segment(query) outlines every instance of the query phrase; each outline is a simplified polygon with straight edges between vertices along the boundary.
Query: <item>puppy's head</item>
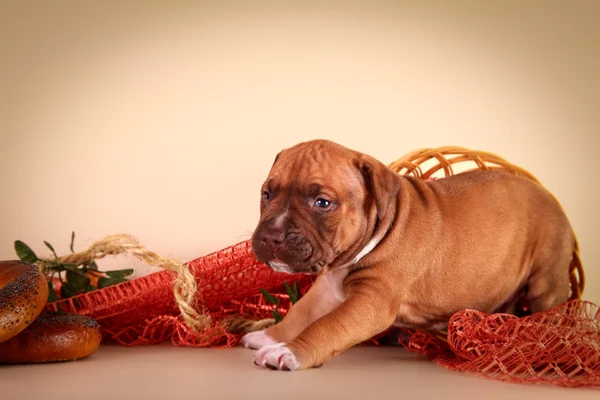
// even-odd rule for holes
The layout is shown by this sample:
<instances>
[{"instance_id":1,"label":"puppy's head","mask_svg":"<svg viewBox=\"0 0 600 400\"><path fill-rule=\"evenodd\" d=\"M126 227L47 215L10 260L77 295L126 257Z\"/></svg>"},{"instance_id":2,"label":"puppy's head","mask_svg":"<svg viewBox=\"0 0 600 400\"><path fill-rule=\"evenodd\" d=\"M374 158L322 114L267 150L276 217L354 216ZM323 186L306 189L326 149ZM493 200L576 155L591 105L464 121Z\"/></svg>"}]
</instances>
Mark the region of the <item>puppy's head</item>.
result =
<instances>
[{"instance_id":1,"label":"puppy's head","mask_svg":"<svg viewBox=\"0 0 600 400\"><path fill-rule=\"evenodd\" d=\"M397 175L377 160L329 141L317 140L301 143L278 154L261 190L260 219L252 237L252 249L258 260L267 264L277 272L319 274L323 268L354 257L368 240L369 227L373 227L377 219L383 219L399 187L399 179Z\"/></svg>"}]
</instances>

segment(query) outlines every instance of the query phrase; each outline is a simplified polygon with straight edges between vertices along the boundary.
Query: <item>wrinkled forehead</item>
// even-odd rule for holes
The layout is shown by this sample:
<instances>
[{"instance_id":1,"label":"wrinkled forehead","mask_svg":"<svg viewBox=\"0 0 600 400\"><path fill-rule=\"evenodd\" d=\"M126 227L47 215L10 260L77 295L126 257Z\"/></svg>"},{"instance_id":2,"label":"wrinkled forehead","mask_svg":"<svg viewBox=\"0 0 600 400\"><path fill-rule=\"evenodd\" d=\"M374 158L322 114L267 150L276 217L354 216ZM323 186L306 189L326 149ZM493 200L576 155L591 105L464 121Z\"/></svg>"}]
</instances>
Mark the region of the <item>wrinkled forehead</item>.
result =
<instances>
[{"instance_id":1,"label":"wrinkled forehead","mask_svg":"<svg viewBox=\"0 0 600 400\"><path fill-rule=\"evenodd\" d=\"M362 188L362 176L354 164L355 155L350 151L326 146L301 146L285 150L279 156L273 167L265 184L280 186L292 186L308 195L321 191L335 191L334 196L356 192Z\"/></svg>"}]
</instances>

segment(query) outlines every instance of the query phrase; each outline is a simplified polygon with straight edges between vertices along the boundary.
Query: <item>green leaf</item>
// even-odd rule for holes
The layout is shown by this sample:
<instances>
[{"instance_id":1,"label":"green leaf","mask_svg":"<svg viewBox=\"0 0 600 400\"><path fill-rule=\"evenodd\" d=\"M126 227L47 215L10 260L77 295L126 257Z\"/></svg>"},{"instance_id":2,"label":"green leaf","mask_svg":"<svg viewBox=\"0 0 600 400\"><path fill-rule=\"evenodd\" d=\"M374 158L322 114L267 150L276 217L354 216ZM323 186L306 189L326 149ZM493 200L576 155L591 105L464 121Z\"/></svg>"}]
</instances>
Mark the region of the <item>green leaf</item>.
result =
<instances>
[{"instance_id":1,"label":"green leaf","mask_svg":"<svg viewBox=\"0 0 600 400\"><path fill-rule=\"evenodd\" d=\"M125 278L121 277L109 277L111 278L100 277L98 280L98 289L100 289L117 284L123 282L127 281Z\"/></svg>"},{"instance_id":2,"label":"green leaf","mask_svg":"<svg viewBox=\"0 0 600 400\"><path fill-rule=\"evenodd\" d=\"M285 289L289 297L291 303L294 304L297 300L296 296L294 292L287 282L284 281L284 283Z\"/></svg>"},{"instance_id":3,"label":"green leaf","mask_svg":"<svg viewBox=\"0 0 600 400\"><path fill-rule=\"evenodd\" d=\"M58 297L54 289L53 283L52 282L48 282L48 287L49 293L48 298L48 302L53 302L58 300Z\"/></svg>"},{"instance_id":4,"label":"green leaf","mask_svg":"<svg viewBox=\"0 0 600 400\"><path fill-rule=\"evenodd\" d=\"M262 288L260 290L264 298L269 302L275 305L279 305L280 301L276 298L271 295L266 289Z\"/></svg>"},{"instance_id":5,"label":"green leaf","mask_svg":"<svg viewBox=\"0 0 600 400\"><path fill-rule=\"evenodd\" d=\"M88 293L98 289L95 286L89 285L85 288L84 293Z\"/></svg>"},{"instance_id":6,"label":"green leaf","mask_svg":"<svg viewBox=\"0 0 600 400\"><path fill-rule=\"evenodd\" d=\"M283 318L277 310L273 310L272 313L273 316L275 320L275 323L277 323L281 322Z\"/></svg>"},{"instance_id":7,"label":"green leaf","mask_svg":"<svg viewBox=\"0 0 600 400\"><path fill-rule=\"evenodd\" d=\"M80 272L80 271L76 265L74 264L60 264L65 270L70 271L77 273Z\"/></svg>"},{"instance_id":8,"label":"green leaf","mask_svg":"<svg viewBox=\"0 0 600 400\"><path fill-rule=\"evenodd\" d=\"M123 269L125 270L120 270L108 271L104 272L107 276L112 277L125 277L130 275L133 274L134 270L132 269Z\"/></svg>"},{"instance_id":9,"label":"green leaf","mask_svg":"<svg viewBox=\"0 0 600 400\"><path fill-rule=\"evenodd\" d=\"M53 247L49 242L45 241L44 240L44 244L50 249L53 254L55 258L57 263L59 262L59 258L56 253Z\"/></svg>"},{"instance_id":10,"label":"green leaf","mask_svg":"<svg viewBox=\"0 0 600 400\"><path fill-rule=\"evenodd\" d=\"M74 245L75 233L73 230L72 232L70 244L70 249L73 254L74 252Z\"/></svg>"},{"instance_id":11,"label":"green leaf","mask_svg":"<svg viewBox=\"0 0 600 400\"><path fill-rule=\"evenodd\" d=\"M44 244L54 253L55 253L55 251L53 247L49 242L45 241L44 240Z\"/></svg>"},{"instance_id":12,"label":"green leaf","mask_svg":"<svg viewBox=\"0 0 600 400\"><path fill-rule=\"evenodd\" d=\"M294 291L297 301L301 299L302 295L301 291L299 287L298 281L297 280L294 284Z\"/></svg>"},{"instance_id":13,"label":"green leaf","mask_svg":"<svg viewBox=\"0 0 600 400\"><path fill-rule=\"evenodd\" d=\"M87 264L87 268L89 268L89 269L97 271L98 269L98 267L95 261L93 260Z\"/></svg>"},{"instance_id":14,"label":"green leaf","mask_svg":"<svg viewBox=\"0 0 600 400\"><path fill-rule=\"evenodd\" d=\"M30 247L26 244L19 240L14 241L14 246L16 253L20 260L32 263L38 261L38 257Z\"/></svg>"},{"instance_id":15,"label":"green leaf","mask_svg":"<svg viewBox=\"0 0 600 400\"><path fill-rule=\"evenodd\" d=\"M78 293L71 288L70 288L68 284L64 283L61 286L60 291L62 299L72 297L76 295Z\"/></svg>"},{"instance_id":16,"label":"green leaf","mask_svg":"<svg viewBox=\"0 0 600 400\"><path fill-rule=\"evenodd\" d=\"M90 280L88 276L82 272L75 272L68 269L66 273L66 278L68 283L73 289L82 290L86 288L90 284Z\"/></svg>"}]
</instances>

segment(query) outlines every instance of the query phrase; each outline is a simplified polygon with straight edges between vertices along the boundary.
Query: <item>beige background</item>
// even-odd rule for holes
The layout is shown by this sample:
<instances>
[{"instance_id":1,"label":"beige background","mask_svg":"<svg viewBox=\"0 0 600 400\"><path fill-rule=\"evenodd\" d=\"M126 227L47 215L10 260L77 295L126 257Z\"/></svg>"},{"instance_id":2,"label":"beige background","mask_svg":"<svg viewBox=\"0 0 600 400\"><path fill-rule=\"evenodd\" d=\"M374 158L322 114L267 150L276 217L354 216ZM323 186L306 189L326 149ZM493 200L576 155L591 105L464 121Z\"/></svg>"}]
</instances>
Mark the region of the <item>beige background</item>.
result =
<instances>
[{"instance_id":1,"label":"beige background","mask_svg":"<svg viewBox=\"0 0 600 400\"><path fill-rule=\"evenodd\" d=\"M579 237L588 278L585 298L600 304L599 196L595 158L599 150L600 60L600 1L418 2L301 2L302 6L291 2L111 2L0 2L0 20L0 259L14 258L13 241L20 238L45 255L42 239L52 242L61 254L66 252L71 229L78 233L78 250L107 235L124 232L138 237L143 244L165 255L187 260L247 239L258 218L259 186L279 149L311 138L328 138L370 154L387 163L416 148L453 144L495 152L532 171L561 200ZM149 271L129 258L105 261L104 267L136 265L139 275Z\"/></svg>"}]
</instances>

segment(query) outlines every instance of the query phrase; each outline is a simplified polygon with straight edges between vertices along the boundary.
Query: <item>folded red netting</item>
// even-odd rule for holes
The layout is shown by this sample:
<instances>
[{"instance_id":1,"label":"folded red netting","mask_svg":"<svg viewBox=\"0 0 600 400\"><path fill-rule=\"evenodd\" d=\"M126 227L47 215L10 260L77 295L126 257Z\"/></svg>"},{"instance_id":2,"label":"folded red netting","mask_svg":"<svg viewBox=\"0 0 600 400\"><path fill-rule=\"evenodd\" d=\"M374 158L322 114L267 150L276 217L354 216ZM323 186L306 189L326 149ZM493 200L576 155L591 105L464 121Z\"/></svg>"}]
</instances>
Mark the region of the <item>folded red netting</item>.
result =
<instances>
[{"instance_id":1,"label":"folded red netting","mask_svg":"<svg viewBox=\"0 0 600 400\"><path fill-rule=\"evenodd\" d=\"M546 383L568 387L591 386L600 386L600 310L597 305L582 300L573 300L547 311L520 318L506 314L488 314L472 310L467 310L456 313L451 319L448 328L447 342L421 332L411 335L403 344L408 349L431 358L439 364L452 370L478 374L498 380L521 383Z\"/></svg>"},{"instance_id":2,"label":"folded red netting","mask_svg":"<svg viewBox=\"0 0 600 400\"><path fill-rule=\"evenodd\" d=\"M105 341L112 341L128 346L156 344L169 341L178 346L205 347L233 347L239 342L240 334L229 332L223 322L228 318L238 316L254 319L270 318L274 305L267 303L260 293L262 287L282 300L277 309L283 316L290 306L283 284L298 281L302 292L307 290L312 282L308 276L277 273L256 260L251 250L250 242L246 241L187 263L196 278L201 306L211 315L213 323L211 328L199 333L189 328L180 317L173 293L174 272L167 271L159 272L103 289L47 304L47 310L73 312L89 316L99 321ZM443 340L426 332L402 330L404 337L400 343L409 350L426 356L448 369L476 374L498 380L522 383L544 383L567 387L600 386L600 312L598 306L581 300L573 300L545 312L521 318L505 314L487 314L471 310L457 312L449 323L447 340Z\"/></svg>"}]
</instances>

